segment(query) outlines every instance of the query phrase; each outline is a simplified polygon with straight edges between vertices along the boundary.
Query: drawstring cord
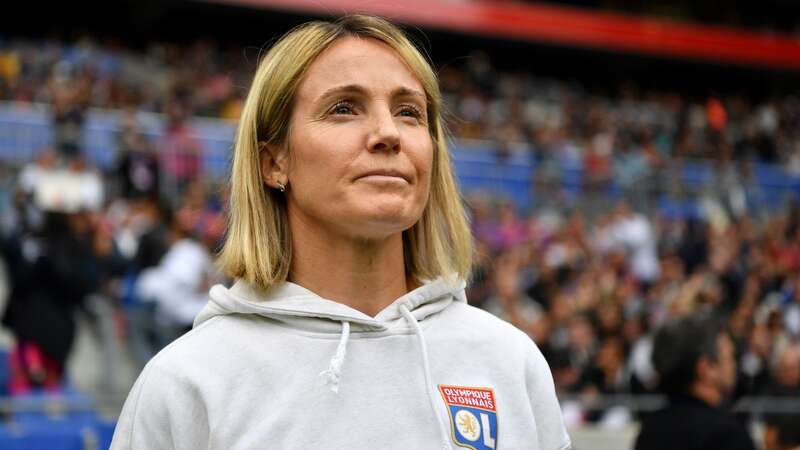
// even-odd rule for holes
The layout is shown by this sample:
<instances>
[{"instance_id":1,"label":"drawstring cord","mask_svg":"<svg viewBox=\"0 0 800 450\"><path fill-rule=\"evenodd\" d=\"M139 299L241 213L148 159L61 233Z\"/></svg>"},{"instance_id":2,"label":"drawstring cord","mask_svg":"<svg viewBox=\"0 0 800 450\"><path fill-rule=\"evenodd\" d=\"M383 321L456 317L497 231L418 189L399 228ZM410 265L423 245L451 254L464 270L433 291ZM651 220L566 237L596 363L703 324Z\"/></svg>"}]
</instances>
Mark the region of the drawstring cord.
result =
<instances>
[{"instance_id":1,"label":"drawstring cord","mask_svg":"<svg viewBox=\"0 0 800 450\"><path fill-rule=\"evenodd\" d=\"M425 388L431 410L437 421L442 441L442 450L451 450L449 432L445 427L441 417L437 410L436 398L433 393L426 342L421 328L415 317L411 313L406 305L402 304L399 308L404 317L414 330L417 338L422 359L425 381ZM330 386L331 391L338 394L339 384L341 373L341 369L345 359L347 346L350 334L350 323L343 320L341 337L334 356L331 359L328 369L320 373L320 376L324 378L324 384Z\"/></svg>"},{"instance_id":2,"label":"drawstring cord","mask_svg":"<svg viewBox=\"0 0 800 450\"><path fill-rule=\"evenodd\" d=\"M341 375L341 370L346 354L347 344L349 340L350 330L350 323L346 321L342 321L342 331L339 343L335 354L331 359L328 369L318 375L324 378L324 384L330 386L331 391L338 394L339 382Z\"/></svg>"},{"instance_id":3,"label":"drawstring cord","mask_svg":"<svg viewBox=\"0 0 800 450\"><path fill-rule=\"evenodd\" d=\"M422 330L416 319L411 313L405 304L401 304L399 308L408 323L414 328L418 341L422 358L425 380L426 389L431 409L437 421L441 435L442 441L442 449L447 450L451 449L449 433L445 428L439 413L437 412L436 401L431 388L432 385L426 344Z\"/></svg>"}]
</instances>

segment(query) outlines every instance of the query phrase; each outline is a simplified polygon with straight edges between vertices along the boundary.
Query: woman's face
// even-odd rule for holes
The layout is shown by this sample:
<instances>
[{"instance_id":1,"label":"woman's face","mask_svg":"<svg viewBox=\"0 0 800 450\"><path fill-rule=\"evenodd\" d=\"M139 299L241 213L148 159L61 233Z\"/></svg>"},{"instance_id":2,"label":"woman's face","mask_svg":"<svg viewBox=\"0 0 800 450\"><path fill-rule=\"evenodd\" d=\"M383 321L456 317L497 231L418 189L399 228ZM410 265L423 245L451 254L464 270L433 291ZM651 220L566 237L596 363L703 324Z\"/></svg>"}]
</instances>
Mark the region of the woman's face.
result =
<instances>
[{"instance_id":1,"label":"woman's face","mask_svg":"<svg viewBox=\"0 0 800 450\"><path fill-rule=\"evenodd\" d=\"M290 220L304 221L306 225L356 239L383 239L409 228L419 220L428 198L433 151L432 139L429 134L425 92L421 84L390 46L373 39L349 37L337 41L313 62L298 89L289 134L288 180L290 188L286 191Z\"/></svg>"}]
</instances>

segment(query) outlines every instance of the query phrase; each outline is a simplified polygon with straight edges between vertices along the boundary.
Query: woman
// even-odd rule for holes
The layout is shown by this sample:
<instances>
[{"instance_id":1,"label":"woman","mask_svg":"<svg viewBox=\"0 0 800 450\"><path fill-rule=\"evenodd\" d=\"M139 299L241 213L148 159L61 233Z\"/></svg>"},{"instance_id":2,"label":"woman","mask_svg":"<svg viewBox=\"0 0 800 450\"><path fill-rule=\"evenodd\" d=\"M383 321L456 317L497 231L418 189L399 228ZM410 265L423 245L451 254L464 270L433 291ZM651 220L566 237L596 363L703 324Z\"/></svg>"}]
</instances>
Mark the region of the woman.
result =
<instances>
[{"instance_id":1,"label":"woman","mask_svg":"<svg viewBox=\"0 0 800 450\"><path fill-rule=\"evenodd\" d=\"M441 99L434 72L400 30L382 19L352 15L332 23L314 22L301 26L282 38L261 61L242 114L233 161L229 231L220 259L221 267L237 281L232 288L214 286L209 304L196 318L194 329L166 348L147 365L127 400L114 436L113 449L277 448L282 449L440 449L456 447L559 450L569 447L547 364L529 338L506 323L466 304L463 282L470 270L471 238L450 167L440 115Z\"/></svg>"}]
</instances>

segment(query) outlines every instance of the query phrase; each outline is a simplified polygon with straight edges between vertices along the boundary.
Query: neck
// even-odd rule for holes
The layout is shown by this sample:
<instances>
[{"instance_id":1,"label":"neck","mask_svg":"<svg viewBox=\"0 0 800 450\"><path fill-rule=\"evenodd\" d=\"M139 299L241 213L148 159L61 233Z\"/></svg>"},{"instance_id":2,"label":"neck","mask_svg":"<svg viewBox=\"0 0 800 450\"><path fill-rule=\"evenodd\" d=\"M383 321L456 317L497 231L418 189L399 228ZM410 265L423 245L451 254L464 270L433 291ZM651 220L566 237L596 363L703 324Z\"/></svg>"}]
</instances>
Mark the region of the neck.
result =
<instances>
[{"instance_id":1,"label":"neck","mask_svg":"<svg viewBox=\"0 0 800 450\"><path fill-rule=\"evenodd\" d=\"M408 292L410 286L405 273L402 233L398 233L387 238L379 240L366 240L345 237L320 228L307 221L294 217L290 213L289 220L292 238L292 260L290 268L289 280L306 288L327 299L341 303L373 317L398 298Z\"/></svg>"},{"instance_id":2,"label":"neck","mask_svg":"<svg viewBox=\"0 0 800 450\"><path fill-rule=\"evenodd\" d=\"M703 383L695 383L690 390L690 394L696 398L713 407L719 406L722 401L722 396L718 389Z\"/></svg>"}]
</instances>

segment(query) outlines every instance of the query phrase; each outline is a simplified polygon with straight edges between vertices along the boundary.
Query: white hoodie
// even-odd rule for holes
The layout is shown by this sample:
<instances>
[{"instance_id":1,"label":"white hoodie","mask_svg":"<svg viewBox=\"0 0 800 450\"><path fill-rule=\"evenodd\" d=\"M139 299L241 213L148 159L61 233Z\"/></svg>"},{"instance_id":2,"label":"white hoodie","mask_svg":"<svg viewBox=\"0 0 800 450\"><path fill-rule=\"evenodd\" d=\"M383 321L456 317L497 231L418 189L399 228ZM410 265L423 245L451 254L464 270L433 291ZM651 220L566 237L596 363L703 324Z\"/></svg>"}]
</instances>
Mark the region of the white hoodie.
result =
<instances>
[{"instance_id":1,"label":"white hoodie","mask_svg":"<svg viewBox=\"0 0 800 450\"><path fill-rule=\"evenodd\" d=\"M338 302L327 300L300 286L289 282L263 295L241 280L229 289L219 285L210 289L211 300L195 320L194 329L168 346L150 361L130 392L116 429L111 449L305 449L504 449L564 450L570 447L547 363L534 343L521 331L483 311L467 305L463 284L438 279L403 295L373 318Z\"/></svg>"}]
</instances>

